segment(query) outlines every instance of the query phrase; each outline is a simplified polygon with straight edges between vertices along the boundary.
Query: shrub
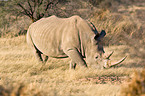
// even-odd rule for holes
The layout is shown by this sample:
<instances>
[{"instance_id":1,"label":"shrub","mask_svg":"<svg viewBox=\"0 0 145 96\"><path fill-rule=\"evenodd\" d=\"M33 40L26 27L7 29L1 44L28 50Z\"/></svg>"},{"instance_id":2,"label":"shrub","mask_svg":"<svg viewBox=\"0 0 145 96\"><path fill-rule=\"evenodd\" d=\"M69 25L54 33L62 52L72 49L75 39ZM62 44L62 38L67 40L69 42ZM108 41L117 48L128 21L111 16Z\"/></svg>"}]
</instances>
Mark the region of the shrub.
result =
<instances>
[{"instance_id":1,"label":"shrub","mask_svg":"<svg viewBox=\"0 0 145 96\"><path fill-rule=\"evenodd\" d=\"M145 66L144 69L140 72L135 71L133 77L129 80L127 82L123 83L121 90L121 96L145 96Z\"/></svg>"},{"instance_id":2,"label":"shrub","mask_svg":"<svg viewBox=\"0 0 145 96\"><path fill-rule=\"evenodd\" d=\"M108 10L103 10L103 9L98 11L94 14L93 14L90 20L91 21L94 23L99 31L104 30L107 32L105 43L106 45L111 44L109 45L114 44L121 44L128 41L125 40L128 39L125 37L130 37L135 39L139 39L143 38L143 31L139 30L141 29L141 23L134 18L132 18L129 16L122 15L118 13L112 13Z\"/></svg>"},{"instance_id":3,"label":"shrub","mask_svg":"<svg viewBox=\"0 0 145 96\"><path fill-rule=\"evenodd\" d=\"M18 84L16 85L6 86L0 85L0 96L43 96L42 93L43 92L37 91L39 90L32 88L33 89L28 88L31 86L27 86L23 84ZM6 87L8 88L5 88Z\"/></svg>"}]
</instances>

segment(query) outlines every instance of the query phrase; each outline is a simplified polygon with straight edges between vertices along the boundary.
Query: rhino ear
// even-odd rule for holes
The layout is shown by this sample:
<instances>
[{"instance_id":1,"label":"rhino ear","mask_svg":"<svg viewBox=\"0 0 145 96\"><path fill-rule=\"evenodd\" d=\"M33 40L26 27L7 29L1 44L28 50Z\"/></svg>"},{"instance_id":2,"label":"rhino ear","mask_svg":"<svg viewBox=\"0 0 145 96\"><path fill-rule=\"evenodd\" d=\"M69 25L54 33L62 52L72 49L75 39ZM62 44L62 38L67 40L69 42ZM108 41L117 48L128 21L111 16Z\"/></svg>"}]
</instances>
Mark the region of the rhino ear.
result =
<instances>
[{"instance_id":1,"label":"rhino ear","mask_svg":"<svg viewBox=\"0 0 145 96\"><path fill-rule=\"evenodd\" d=\"M105 30L102 30L100 34L95 34L97 35L93 38L96 40L99 40L105 36L106 34Z\"/></svg>"},{"instance_id":2,"label":"rhino ear","mask_svg":"<svg viewBox=\"0 0 145 96\"><path fill-rule=\"evenodd\" d=\"M105 30L102 30L100 34L101 37L104 37L106 34Z\"/></svg>"}]
</instances>

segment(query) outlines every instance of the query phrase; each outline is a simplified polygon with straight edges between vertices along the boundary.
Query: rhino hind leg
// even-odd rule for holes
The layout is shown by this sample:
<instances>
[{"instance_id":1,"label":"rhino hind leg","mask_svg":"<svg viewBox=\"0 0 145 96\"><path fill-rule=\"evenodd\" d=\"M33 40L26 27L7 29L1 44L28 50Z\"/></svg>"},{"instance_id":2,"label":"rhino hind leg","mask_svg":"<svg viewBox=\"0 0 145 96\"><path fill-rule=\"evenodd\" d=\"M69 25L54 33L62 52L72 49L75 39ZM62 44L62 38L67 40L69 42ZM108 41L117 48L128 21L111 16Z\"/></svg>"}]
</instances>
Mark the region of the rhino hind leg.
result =
<instances>
[{"instance_id":1,"label":"rhino hind leg","mask_svg":"<svg viewBox=\"0 0 145 96\"><path fill-rule=\"evenodd\" d=\"M34 54L37 60L41 62L42 63L46 63L48 59L48 56L45 55L40 51L36 48L36 46L34 46L35 48L34 49Z\"/></svg>"},{"instance_id":2,"label":"rhino hind leg","mask_svg":"<svg viewBox=\"0 0 145 96\"><path fill-rule=\"evenodd\" d=\"M77 64L87 67L87 65L85 61L81 55L78 51L77 49L70 49L66 51L66 53L71 59L70 67L75 69L76 65Z\"/></svg>"},{"instance_id":3,"label":"rhino hind leg","mask_svg":"<svg viewBox=\"0 0 145 96\"><path fill-rule=\"evenodd\" d=\"M48 59L48 56L44 55L45 54L41 54L41 56L43 60L44 63L46 63Z\"/></svg>"}]
</instances>

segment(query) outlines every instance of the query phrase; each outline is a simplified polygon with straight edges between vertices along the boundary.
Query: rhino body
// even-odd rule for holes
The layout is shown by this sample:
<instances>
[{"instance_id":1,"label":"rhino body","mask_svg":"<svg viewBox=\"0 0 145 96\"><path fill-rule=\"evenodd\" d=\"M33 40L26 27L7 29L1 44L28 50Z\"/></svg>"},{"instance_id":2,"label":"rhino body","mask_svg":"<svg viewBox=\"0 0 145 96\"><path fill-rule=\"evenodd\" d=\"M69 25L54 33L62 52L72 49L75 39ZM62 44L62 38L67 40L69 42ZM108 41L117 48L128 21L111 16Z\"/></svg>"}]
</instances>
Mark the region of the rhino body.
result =
<instances>
[{"instance_id":1,"label":"rhino body","mask_svg":"<svg viewBox=\"0 0 145 96\"><path fill-rule=\"evenodd\" d=\"M49 57L62 58L67 57L71 58L71 62L70 64L71 68L75 68L76 64L82 65L88 67L86 66L93 63L95 64L97 60L97 59L101 58L101 54L105 53L104 52L103 47L101 43L101 37L102 39L105 35L106 34L104 30L100 33L99 33L91 26L92 25L80 17L76 15L68 18L59 18L55 16L51 16L47 18L43 18L37 21L30 25L30 26L27 33L27 42L31 47L35 55L39 60L39 61L46 62L48 58ZM102 65L97 63L98 66L104 66Z\"/></svg>"}]
</instances>

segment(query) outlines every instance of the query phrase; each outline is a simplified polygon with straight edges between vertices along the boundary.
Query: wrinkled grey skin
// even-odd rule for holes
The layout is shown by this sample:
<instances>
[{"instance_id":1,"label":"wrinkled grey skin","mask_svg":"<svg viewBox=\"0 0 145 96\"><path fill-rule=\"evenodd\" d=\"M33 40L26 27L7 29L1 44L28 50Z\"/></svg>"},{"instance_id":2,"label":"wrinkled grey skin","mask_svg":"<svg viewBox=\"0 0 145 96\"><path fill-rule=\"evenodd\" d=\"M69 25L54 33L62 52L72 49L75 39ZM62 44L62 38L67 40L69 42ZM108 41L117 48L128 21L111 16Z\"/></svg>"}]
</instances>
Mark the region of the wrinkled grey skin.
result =
<instances>
[{"instance_id":1,"label":"wrinkled grey skin","mask_svg":"<svg viewBox=\"0 0 145 96\"><path fill-rule=\"evenodd\" d=\"M59 18L55 16L50 16L52 17L44 18L43 18L32 24L30 26L27 33L27 43L31 46L33 51L35 55L39 61L46 62L49 56L50 57L59 58L63 58L67 57L71 58L71 62L70 66L71 68L75 68L76 64L82 65L87 67L88 65L95 64L102 67L104 65L102 65L96 62L101 60L101 56L104 52L103 47L101 43L101 39L106 35L105 31L103 31L99 34L91 25L91 24L81 18L82 17L77 16L73 16L69 18Z\"/></svg>"}]
</instances>

